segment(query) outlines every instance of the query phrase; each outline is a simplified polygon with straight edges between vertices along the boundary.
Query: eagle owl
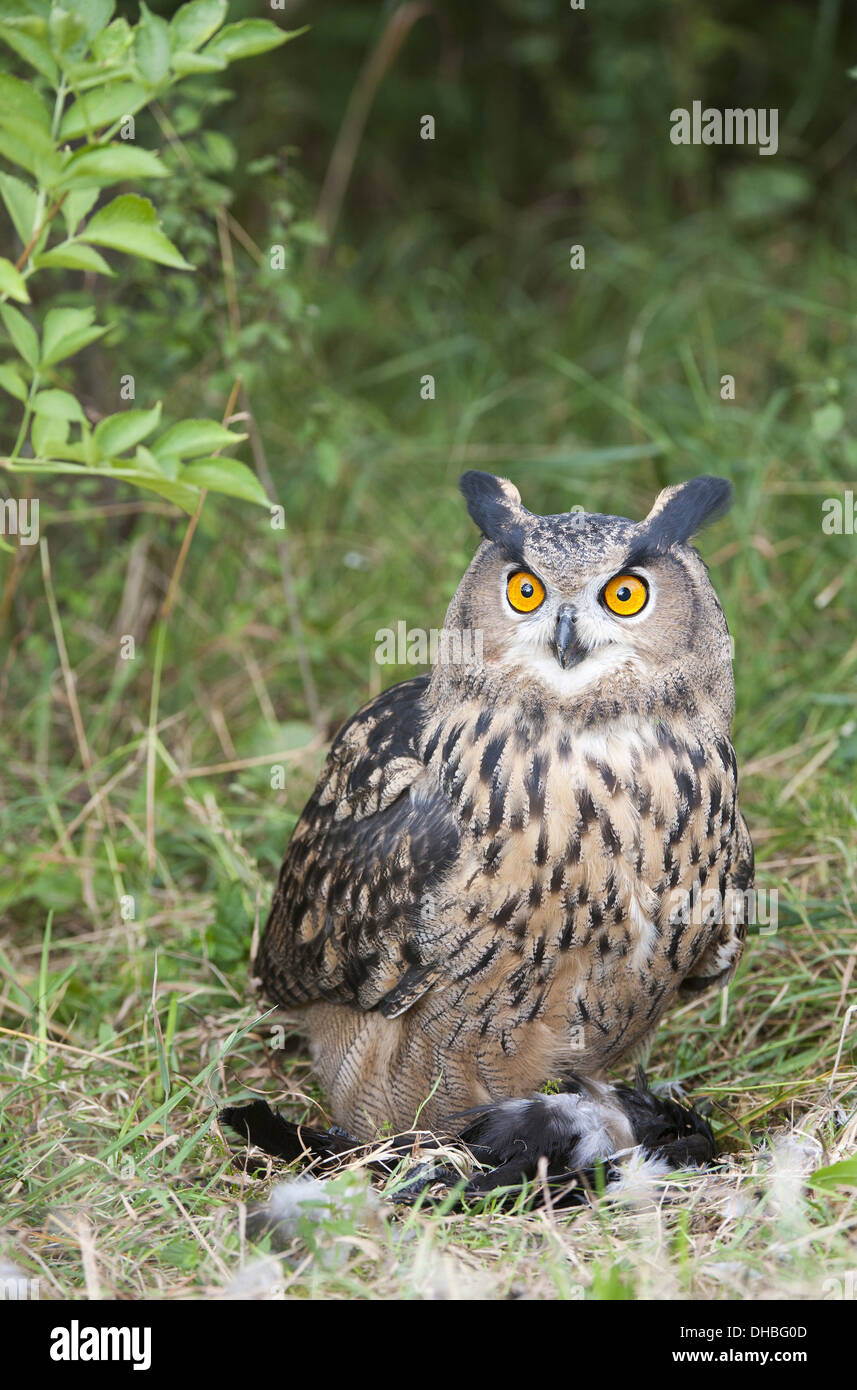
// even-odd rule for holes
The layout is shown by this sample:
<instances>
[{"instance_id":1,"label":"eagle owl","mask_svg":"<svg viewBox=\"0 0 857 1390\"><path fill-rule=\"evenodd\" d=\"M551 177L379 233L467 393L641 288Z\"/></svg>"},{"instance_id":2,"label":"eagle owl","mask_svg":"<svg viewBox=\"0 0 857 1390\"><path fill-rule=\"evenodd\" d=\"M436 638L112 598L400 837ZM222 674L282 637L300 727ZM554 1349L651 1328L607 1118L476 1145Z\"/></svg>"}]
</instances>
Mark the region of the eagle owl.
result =
<instances>
[{"instance_id":1,"label":"eagle owl","mask_svg":"<svg viewBox=\"0 0 857 1390\"><path fill-rule=\"evenodd\" d=\"M643 522L579 511L543 517L529 512L508 480L471 470L460 483L482 540L447 610L440 660L431 672L395 685L363 707L341 728L287 850L255 966L268 998L304 1017L314 1063L338 1123L361 1138L418 1124L439 1134L460 1133L463 1114L487 1116L482 1132L500 1157L537 1130L568 1134L564 1157L585 1163L636 1140L630 1091L604 1083L605 1069L640 1053L666 1008L679 997L729 980L741 955L753 861L751 840L737 804L737 768L729 736L734 696L728 628L704 563L688 541L729 506L731 489L721 478L700 477L662 492ZM560 1094L538 1094L552 1080Z\"/></svg>"}]
</instances>

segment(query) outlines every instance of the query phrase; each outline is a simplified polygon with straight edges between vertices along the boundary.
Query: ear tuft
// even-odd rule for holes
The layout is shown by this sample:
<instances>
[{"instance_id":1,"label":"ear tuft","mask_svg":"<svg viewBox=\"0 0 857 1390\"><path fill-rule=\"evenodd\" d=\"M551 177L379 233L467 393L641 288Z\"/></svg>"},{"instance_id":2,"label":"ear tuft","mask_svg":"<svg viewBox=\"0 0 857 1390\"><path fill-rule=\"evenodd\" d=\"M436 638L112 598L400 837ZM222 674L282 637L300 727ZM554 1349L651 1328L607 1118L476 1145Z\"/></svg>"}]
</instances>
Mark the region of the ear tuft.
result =
<instances>
[{"instance_id":1,"label":"ear tuft","mask_svg":"<svg viewBox=\"0 0 857 1390\"><path fill-rule=\"evenodd\" d=\"M486 538L505 548L520 551L523 540L522 518L527 514L522 506L519 491L511 481L477 470L471 470L462 475L459 483L471 517Z\"/></svg>"},{"instance_id":2,"label":"ear tuft","mask_svg":"<svg viewBox=\"0 0 857 1390\"><path fill-rule=\"evenodd\" d=\"M702 475L684 483L664 489L658 496L649 514L641 524L629 566L644 553L664 553L673 545L685 545L694 534L723 515L730 507L733 496L732 484L725 479L709 475Z\"/></svg>"},{"instance_id":3,"label":"ear tuft","mask_svg":"<svg viewBox=\"0 0 857 1390\"><path fill-rule=\"evenodd\" d=\"M519 490L511 480L499 476L496 480L499 484L506 498L515 506L521 506L521 498Z\"/></svg>"}]
</instances>

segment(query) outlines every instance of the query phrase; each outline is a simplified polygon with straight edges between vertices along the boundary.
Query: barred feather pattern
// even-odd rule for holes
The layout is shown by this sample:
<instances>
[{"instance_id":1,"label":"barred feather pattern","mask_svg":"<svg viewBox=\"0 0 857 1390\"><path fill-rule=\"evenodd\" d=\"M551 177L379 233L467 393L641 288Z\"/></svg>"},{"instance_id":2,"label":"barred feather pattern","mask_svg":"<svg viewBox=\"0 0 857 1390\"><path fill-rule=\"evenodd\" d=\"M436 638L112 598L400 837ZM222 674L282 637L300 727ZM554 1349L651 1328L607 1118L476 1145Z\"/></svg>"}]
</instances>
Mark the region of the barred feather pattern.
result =
<instances>
[{"instance_id":1,"label":"barred feather pattern","mask_svg":"<svg viewBox=\"0 0 857 1390\"><path fill-rule=\"evenodd\" d=\"M334 1117L353 1134L369 1137L383 1125L453 1130L459 1111L531 1092L552 1077L598 1074L641 1048L666 1008L680 994L726 982L740 959L746 927L745 895L753 880L752 844L737 802L737 762L728 736L692 711L574 725L524 697L479 691L438 703L429 698L428 677L419 677L387 690L357 713L341 731L288 848L256 965L268 998L305 1016L315 1067L331 1098Z\"/></svg>"}]
</instances>

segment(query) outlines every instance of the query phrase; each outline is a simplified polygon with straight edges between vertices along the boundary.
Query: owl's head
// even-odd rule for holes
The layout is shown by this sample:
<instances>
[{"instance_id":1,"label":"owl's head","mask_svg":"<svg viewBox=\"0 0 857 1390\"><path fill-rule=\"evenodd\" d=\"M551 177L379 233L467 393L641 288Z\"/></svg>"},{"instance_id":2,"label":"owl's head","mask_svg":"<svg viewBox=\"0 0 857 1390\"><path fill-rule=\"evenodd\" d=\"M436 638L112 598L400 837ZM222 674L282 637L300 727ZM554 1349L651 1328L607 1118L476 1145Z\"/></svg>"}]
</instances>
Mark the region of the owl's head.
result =
<instances>
[{"instance_id":1,"label":"owl's head","mask_svg":"<svg viewBox=\"0 0 857 1390\"><path fill-rule=\"evenodd\" d=\"M704 706L729 722L734 702L728 627L705 566L689 540L698 530L724 513L732 498L728 481L705 475L662 491L643 521L576 511L541 517L526 510L513 483L475 470L464 474L460 482L470 514L484 538L449 608L446 627L479 634L479 660L463 680L506 685L523 681L541 702L562 706L592 720ZM448 678L454 686L457 675L449 668Z\"/></svg>"}]
</instances>

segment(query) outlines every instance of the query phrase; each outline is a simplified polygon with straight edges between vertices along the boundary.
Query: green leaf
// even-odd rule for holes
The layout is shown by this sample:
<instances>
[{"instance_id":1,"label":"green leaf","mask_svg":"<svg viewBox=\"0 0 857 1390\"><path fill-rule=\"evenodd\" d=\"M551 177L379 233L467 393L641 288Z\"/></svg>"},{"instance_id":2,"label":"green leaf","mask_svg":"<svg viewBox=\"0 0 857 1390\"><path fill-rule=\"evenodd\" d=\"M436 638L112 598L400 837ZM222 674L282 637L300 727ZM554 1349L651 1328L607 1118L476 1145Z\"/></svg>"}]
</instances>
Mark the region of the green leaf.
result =
<instances>
[{"instance_id":1,"label":"green leaf","mask_svg":"<svg viewBox=\"0 0 857 1390\"><path fill-rule=\"evenodd\" d=\"M110 28L124 24L128 28L125 20L117 20L110 23L115 7L114 0L86 0L84 20L86 26L85 31L87 38L97 44L99 38Z\"/></svg>"},{"instance_id":2,"label":"green leaf","mask_svg":"<svg viewBox=\"0 0 857 1390\"><path fill-rule=\"evenodd\" d=\"M38 122L12 108L0 108L0 151L7 159L31 172L38 182L51 186L61 170L62 164L51 137Z\"/></svg>"},{"instance_id":3,"label":"green leaf","mask_svg":"<svg viewBox=\"0 0 857 1390\"><path fill-rule=\"evenodd\" d=\"M52 50L59 59L76 45L86 35L87 23L84 17L54 4L50 12L48 27Z\"/></svg>"},{"instance_id":4,"label":"green leaf","mask_svg":"<svg viewBox=\"0 0 857 1390\"><path fill-rule=\"evenodd\" d=\"M159 425L161 414L161 403L159 402L149 410L136 409L119 412L104 418L95 428L93 437L98 458L114 457L133 447L150 434Z\"/></svg>"},{"instance_id":5,"label":"green leaf","mask_svg":"<svg viewBox=\"0 0 857 1390\"><path fill-rule=\"evenodd\" d=\"M244 439L246 435L232 433L218 422L204 419L191 419L180 422L168 430L153 444L153 451L159 458L172 455L182 458L194 458L234 444Z\"/></svg>"},{"instance_id":6,"label":"green leaf","mask_svg":"<svg viewBox=\"0 0 857 1390\"><path fill-rule=\"evenodd\" d=\"M5 294L19 302L29 303L29 296L25 282L13 263L5 258L0 257L0 294Z\"/></svg>"},{"instance_id":7,"label":"green leaf","mask_svg":"<svg viewBox=\"0 0 857 1390\"><path fill-rule=\"evenodd\" d=\"M34 369L39 365L39 341L35 329L20 311L7 304L0 304L0 317L12 342L19 354L30 367Z\"/></svg>"},{"instance_id":8,"label":"green leaf","mask_svg":"<svg viewBox=\"0 0 857 1390\"><path fill-rule=\"evenodd\" d=\"M69 433L70 421L42 415L34 418L31 431L31 440L34 453L37 457L48 458L61 456Z\"/></svg>"},{"instance_id":9,"label":"green leaf","mask_svg":"<svg viewBox=\"0 0 857 1390\"><path fill-rule=\"evenodd\" d=\"M167 21L151 13L144 0L140 0L140 9L141 17L136 30L134 51L138 70L149 86L155 88L163 82L169 72L170 60L170 33Z\"/></svg>"},{"instance_id":10,"label":"green leaf","mask_svg":"<svg viewBox=\"0 0 857 1390\"><path fill-rule=\"evenodd\" d=\"M0 172L0 193L22 244L26 246L35 228L38 203L36 191L16 176Z\"/></svg>"},{"instance_id":11,"label":"green leaf","mask_svg":"<svg viewBox=\"0 0 857 1390\"><path fill-rule=\"evenodd\" d=\"M248 19L225 26L207 45L204 51L206 56L217 56L229 62L263 53L279 46L305 32L306 28L295 31L285 31L269 20L259 19Z\"/></svg>"},{"instance_id":12,"label":"green leaf","mask_svg":"<svg viewBox=\"0 0 857 1390\"><path fill-rule=\"evenodd\" d=\"M9 75L0 73L0 104L8 107L19 115L25 116L36 124L42 127L50 140L51 118L47 107L38 92L30 83Z\"/></svg>"},{"instance_id":13,"label":"green leaf","mask_svg":"<svg viewBox=\"0 0 857 1390\"><path fill-rule=\"evenodd\" d=\"M43 20L28 16L3 19L0 23L0 38L29 64L56 86L58 71L46 39L46 26Z\"/></svg>"},{"instance_id":14,"label":"green leaf","mask_svg":"<svg viewBox=\"0 0 857 1390\"><path fill-rule=\"evenodd\" d=\"M216 458L206 458L186 465L180 475L181 482L258 504L267 508L270 504L258 477L245 465L236 459Z\"/></svg>"},{"instance_id":15,"label":"green leaf","mask_svg":"<svg viewBox=\"0 0 857 1390\"><path fill-rule=\"evenodd\" d=\"M111 276L115 274L101 255L91 247L75 242L64 242L47 251L33 257L33 264L38 268L56 268L89 271Z\"/></svg>"},{"instance_id":16,"label":"green leaf","mask_svg":"<svg viewBox=\"0 0 857 1390\"><path fill-rule=\"evenodd\" d=\"M149 151L126 144L116 144L79 150L71 157L54 187L58 192L75 187L84 188L102 187L118 181L166 177L170 172L157 156Z\"/></svg>"},{"instance_id":17,"label":"green leaf","mask_svg":"<svg viewBox=\"0 0 857 1390\"><path fill-rule=\"evenodd\" d=\"M111 476L134 485L153 492L178 506L188 514L193 514L199 501L199 489L131 468L125 467L111 472Z\"/></svg>"},{"instance_id":18,"label":"green leaf","mask_svg":"<svg viewBox=\"0 0 857 1390\"><path fill-rule=\"evenodd\" d=\"M48 311L43 325L41 366L51 366L79 351L93 341L102 336L106 328L93 325L94 309L56 308Z\"/></svg>"},{"instance_id":19,"label":"green leaf","mask_svg":"<svg viewBox=\"0 0 857 1390\"><path fill-rule=\"evenodd\" d=\"M74 235L81 221L89 212L97 200L99 195L98 188L72 190L66 197L63 203L62 212L69 234Z\"/></svg>"},{"instance_id":20,"label":"green leaf","mask_svg":"<svg viewBox=\"0 0 857 1390\"><path fill-rule=\"evenodd\" d=\"M857 1188L857 1154L829 1166L815 1170L811 1175L809 1181L811 1186L826 1191L834 1190L841 1187Z\"/></svg>"},{"instance_id":21,"label":"green leaf","mask_svg":"<svg viewBox=\"0 0 857 1390\"><path fill-rule=\"evenodd\" d=\"M96 61L91 57L81 61L67 62L63 65L68 87L78 95L96 89L104 89L108 84L121 80L131 80L136 76L129 54L124 59L107 64Z\"/></svg>"},{"instance_id":22,"label":"green leaf","mask_svg":"<svg viewBox=\"0 0 857 1390\"><path fill-rule=\"evenodd\" d=\"M160 229L156 212L151 202L137 195L119 196L95 214L86 225L80 236L83 240L145 258L174 268L192 270L193 268L181 255Z\"/></svg>"},{"instance_id":23,"label":"green leaf","mask_svg":"<svg viewBox=\"0 0 857 1390\"><path fill-rule=\"evenodd\" d=\"M213 56L209 57L202 54L181 52L174 55L172 62L173 71L178 76L182 76L221 71L227 66L226 61Z\"/></svg>"},{"instance_id":24,"label":"green leaf","mask_svg":"<svg viewBox=\"0 0 857 1390\"><path fill-rule=\"evenodd\" d=\"M130 81L120 81L85 93L67 110L61 122L60 135L63 141L84 136L125 116L133 114L144 106L150 98L150 94L141 84Z\"/></svg>"},{"instance_id":25,"label":"green leaf","mask_svg":"<svg viewBox=\"0 0 857 1390\"><path fill-rule=\"evenodd\" d=\"M93 461L91 446L91 433L88 423L81 425L81 439L79 443L74 443L67 441L63 447L63 458L67 460L74 460L88 467Z\"/></svg>"},{"instance_id":26,"label":"green leaf","mask_svg":"<svg viewBox=\"0 0 857 1390\"><path fill-rule=\"evenodd\" d=\"M155 475L159 477L163 475L159 462L148 448L141 444L135 449L134 465L137 470Z\"/></svg>"},{"instance_id":27,"label":"green leaf","mask_svg":"<svg viewBox=\"0 0 857 1390\"><path fill-rule=\"evenodd\" d=\"M83 423L85 419L82 409L77 399L67 391L50 389L37 392L33 400L32 407L34 414L48 417L54 419Z\"/></svg>"},{"instance_id":28,"label":"green leaf","mask_svg":"<svg viewBox=\"0 0 857 1390\"><path fill-rule=\"evenodd\" d=\"M147 449L147 453L153 467L155 467L160 475L173 480L177 480L183 463L177 455L157 455L153 452L149 453Z\"/></svg>"},{"instance_id":29,"label":"green leaf","mask_svg":"<svg viewBox=\"0 0 857 1390\"><path fill-rule=\"evenodd\" d=\"M92 55L100 64L114 65L122 60L129 51L133 43L133 32L126 19L121 17L114 20L95 37L92 46Z\"/></svg>"},{"instance_id":30,"label":"green leaf","mask_svg":"<svg viewBox=\"0 0 857 1390\"><path fill-rule=\"evenodd\" d=\"M170 21L170 37L174 54L192 52L208 39L222 24L228 9L227 0L190 0L190 2L181 6Z\"/></svg>"},{"instance_id":31,"label":"green leaf","mask_svg":"<svg viewBox=\"0 0 857 1390\"><path fill-rule=\"evenodd\" d=\"M21 402L26 402L28 395L28 387L13 364L9 363L0 365L0 387Z\"/></svg>"}]
</instances>

